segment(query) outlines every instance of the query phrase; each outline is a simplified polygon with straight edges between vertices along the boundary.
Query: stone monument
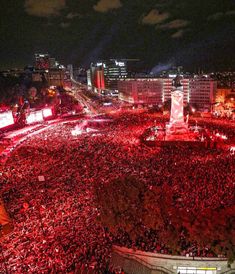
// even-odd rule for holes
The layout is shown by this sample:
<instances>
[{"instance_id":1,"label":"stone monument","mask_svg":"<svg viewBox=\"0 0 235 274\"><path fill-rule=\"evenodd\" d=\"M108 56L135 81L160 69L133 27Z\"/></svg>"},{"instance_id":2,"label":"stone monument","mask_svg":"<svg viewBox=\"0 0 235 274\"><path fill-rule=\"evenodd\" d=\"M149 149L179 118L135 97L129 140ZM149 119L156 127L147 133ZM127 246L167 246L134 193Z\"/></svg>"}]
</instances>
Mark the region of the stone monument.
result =
<instances>
[{"instance_id":1,"label":"stone monument","mask_svg":"<svg viewBox=\"0 0 235 274\"><path fill-rule=\"evenodd\" d=\"M184 96L183 87L181 83L182 76L178 75L173 80L172 84L171 101L171 107L170 120L168 124L166 124L166 135L177 135L184 134L188 132L188 127L187 122L186 124L184 120L183 105L183 100Z\"/></svg>"}]
</instances>

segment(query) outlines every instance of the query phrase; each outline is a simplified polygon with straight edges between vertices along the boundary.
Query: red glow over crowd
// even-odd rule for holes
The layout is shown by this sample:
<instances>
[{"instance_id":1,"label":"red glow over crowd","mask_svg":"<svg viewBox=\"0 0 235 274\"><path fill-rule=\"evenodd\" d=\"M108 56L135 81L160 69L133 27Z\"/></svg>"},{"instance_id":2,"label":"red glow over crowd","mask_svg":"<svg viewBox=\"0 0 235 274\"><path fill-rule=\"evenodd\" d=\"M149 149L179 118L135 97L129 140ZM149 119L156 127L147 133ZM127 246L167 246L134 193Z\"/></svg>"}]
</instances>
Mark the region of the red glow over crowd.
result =
<instances>
[{"instance_id":1,"label":"red glow over crowd","mask_svg":"<svg viewBox=\"0 0 235 274\"><path fill-rule=\"evenodd\" d=\"M152 252L171 254L171 250L163 244L153 231L146 231L146 237L139 238L134 243L127 234L112 235L97 219L99 212L94 203L93 188L95 182L107 183L126 174L135 176L150 186L154 184L158 186L170 186L177 197L177 206L186 208L193 213L209 208L230 207L234 200L234 191L235 165L235 157L226 150L218 150L207 148L184 149L180 148L150 148L141 144L139 138L148 126L153 126L154 122L164 123L166 119L143 113L123 113L101 117L110 121L92 123L92 127L96 130L73 136L71 132L80 121L54 125L43 131L28 138L25 142L15 149L5 163L0 168L0 189L7 209L14 224L14 232L1 240L0 269L4 269L9 273L75 273L79 269L94 271L98 273L115 273L109 263L112 245L117 244ZM210 246L198 247L196 243L183 242L181 247L180 256L224 256L227 254L216 254L210 250ZM234 136L235 128L209 122L205 124L213 131L219 128L228 136ZM202 126L204 121L199 121Z\"/></svg>"}]
</instances>

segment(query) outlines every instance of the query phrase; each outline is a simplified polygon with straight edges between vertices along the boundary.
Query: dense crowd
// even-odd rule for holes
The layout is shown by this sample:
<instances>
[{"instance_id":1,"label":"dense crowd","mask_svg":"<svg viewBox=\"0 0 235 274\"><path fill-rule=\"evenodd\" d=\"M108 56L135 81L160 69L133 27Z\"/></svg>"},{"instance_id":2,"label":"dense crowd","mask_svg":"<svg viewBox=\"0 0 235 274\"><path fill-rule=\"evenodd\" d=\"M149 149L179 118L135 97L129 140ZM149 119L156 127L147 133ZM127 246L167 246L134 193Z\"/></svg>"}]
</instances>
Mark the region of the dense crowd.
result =
<instances>
[{"instance_id":1,"label":"dense crowd","mask_svg":"<svg viewBox=\"0 0 235 274\"><path fill-rule=\"evenodd\" d=\"M98 273L115 273L115 269L111 270L109 265L112 244L118 244L147 251L171 254L171 250L161 242L154 231L147 230L144 237L140 237L133 243L128 234L124 232L114 236L96 220L100 213L94 204L93 184L99 182L108 183L127 174L132 175L150 185L160 186L164 189L167 185L171 187L176 196L176 206L185 208L193 213L208 208L214 209L231 206L234 200L234 190L235 165L234 156L225 151L200 148L195 149L171 148L157 148L151 149L140 144L139 136L156 121L163 124L166 119L143 113L117 113L109 116L99 117L100 121L88 123L88 127L94 127L97 131L86 130L80 135L74 137L71 133L76 124L72 122L56 124L45 130L31 137L18 147L1 168L0 183L0 189L7 209L14 223L14 232L2 240L1 245L2 251L0 257L0 273L5 273L6 269L10 273L77 273L79 268L82 274L94 271ZM181 248L181 255L213 256L209 246L199 249L195 243L184 243Z\"/></svg>"}]
</instances>

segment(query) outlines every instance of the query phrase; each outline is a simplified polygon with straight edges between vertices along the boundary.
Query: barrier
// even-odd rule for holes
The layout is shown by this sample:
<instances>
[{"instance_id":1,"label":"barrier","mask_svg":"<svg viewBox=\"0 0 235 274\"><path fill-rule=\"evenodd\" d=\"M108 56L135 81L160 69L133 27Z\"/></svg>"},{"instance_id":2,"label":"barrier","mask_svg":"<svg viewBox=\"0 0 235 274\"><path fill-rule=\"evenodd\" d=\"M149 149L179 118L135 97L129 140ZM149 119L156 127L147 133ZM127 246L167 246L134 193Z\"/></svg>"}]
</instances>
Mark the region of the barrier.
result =
<instances>
[{"instance_id":1,"label":"barrier","mask_svg":"<svg viewBox=\"0 0 235 274\"><path fill-rule=\"evenodd\" d=\"M194 274L198 273L203 274L235 274L235 262L228 268L227 259L225 258L217 258L193 257L175 256L148 252L136 251L123 247L114 246L112 251L111 264L115 266L119 266L124 269L125 273L132 274L177 274L179 271L179 269L195 269ZM180 273L182 274L186 273L181 270Z\"/></svg>"}]
</instances>

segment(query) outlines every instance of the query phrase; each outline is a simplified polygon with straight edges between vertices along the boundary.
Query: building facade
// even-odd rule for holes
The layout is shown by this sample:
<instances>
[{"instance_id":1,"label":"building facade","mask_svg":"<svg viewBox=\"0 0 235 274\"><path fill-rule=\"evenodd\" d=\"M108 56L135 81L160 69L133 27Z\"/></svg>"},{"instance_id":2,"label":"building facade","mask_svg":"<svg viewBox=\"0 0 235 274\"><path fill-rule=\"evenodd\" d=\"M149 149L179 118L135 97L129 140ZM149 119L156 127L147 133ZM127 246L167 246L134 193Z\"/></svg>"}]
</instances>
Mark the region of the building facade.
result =
<instances>
[{"instance_id":1,"label":"building facade","mask_svg":"<svg viewBox=\"0 0 235 274\"><path fill-rule=\"evenodd\" d=\"M103 90L105 90L105 86L104 75L103 63L97 63L95 64L91 64L90 69L87 70L87 82L88 88L98 93L102 93Z\"/></svg>"},{"instance_id":2,"label":"building facade","mask_svg":"<svg viewBox=\"0 0 235 274\"><path fill-rule=\"evenodd\" d=\"M96 92L101 93L102 90L112 91L113 92L117 92L118 90L118 81L121 79L126 79L133 69L133 63L137 62L139 60L135 59L108 59L110 60L100 61L96 63L92 63L89 70L87 72L87 76L88 82Z\"/></svg>"},{"instance_id":3,"label":"building facade","mask_svg":"<svg viewBox=\"0 0 235 274\"><path fill-rule=\"evenodd\" d=\"M64 86L65 74L65 70L59 69L50 69L45 75L46 78L49 86Z\"/></svg>"},{"instance_id":4,"label":"building facade","mask_svg":"<svg viewBox=\"0 0 235 274\"><path fill-rule=\"evenodd\" d=\"M41 53L35 53L34 58L35 56L35 67L37 70L41 70L54 69L59 67L59 64L54 57L50 57L50 55L46 53L47 54Z\"/></svg>"},{"instance_id":5,"label":"building facade","mask_svg":"<svg viewBox=\"0 0 235 274\"><path fill-rule=\"evenodd\" d=\"M171 100L172 84L172 78L154 78L132 79L126 78L124 79L120 79L118 82L119 99L133 104L140 104L161 105L170 100ZM203 78L199 77L197 78L185 78L181 81L183 88L184 95L183 100L184 105L188 104L192 104L197 106L201 110L210 110L211 104L213 104L215 100L216 88L216 81L209 78Z\"/></svg>"},{"instance_id":6,"label":"building facade","mask_svg":"<svg viewBox=\"0 0 235 274\"><path fill-rule=\"evenodd\" d=\"M162 103L162 99L163 81L160 79L128 79L124 80L120 80L118 83L119 99L132 104L140 104L155 105L160 104Z\"/></svg>"},{"instance_id":7,"label":"building facade","mask_svg":"<svg viewBox=\"0 0 235 274\"><path fill-rule=\"evenodd\" d=\"M125 60L120 60L110 59L110 60L103 63L103 68L105 81L105 85L107 89L114 90L112 91L118 90L118 80L126 78L128 74L127 69L127 61Z\"/></svg>"},{"instance_id":8,"label":"building facade","mask_svg":"<svg viewBox=\"0 0 235 274\"><path fill-rule=\"evenodd\" d=\"M35 57L35 68L38 69L49 69L50 67L50 58L49 54L40 54L42 53L38 54L36 52Z\"/></svg>"},{"instance_id":9,"label":"building facade","mask_svg":"<svg viewBox=\"0 0 235 274\"><path fill-rule=\"evenodd\" d=\"M217 82L207 77L196 77L190 80L190 88L189 103L192 104L196 105L197 108L203 111L206 110L210 111L212 105L215 101L217 86Z\"/></svg>"}]
</instances>

